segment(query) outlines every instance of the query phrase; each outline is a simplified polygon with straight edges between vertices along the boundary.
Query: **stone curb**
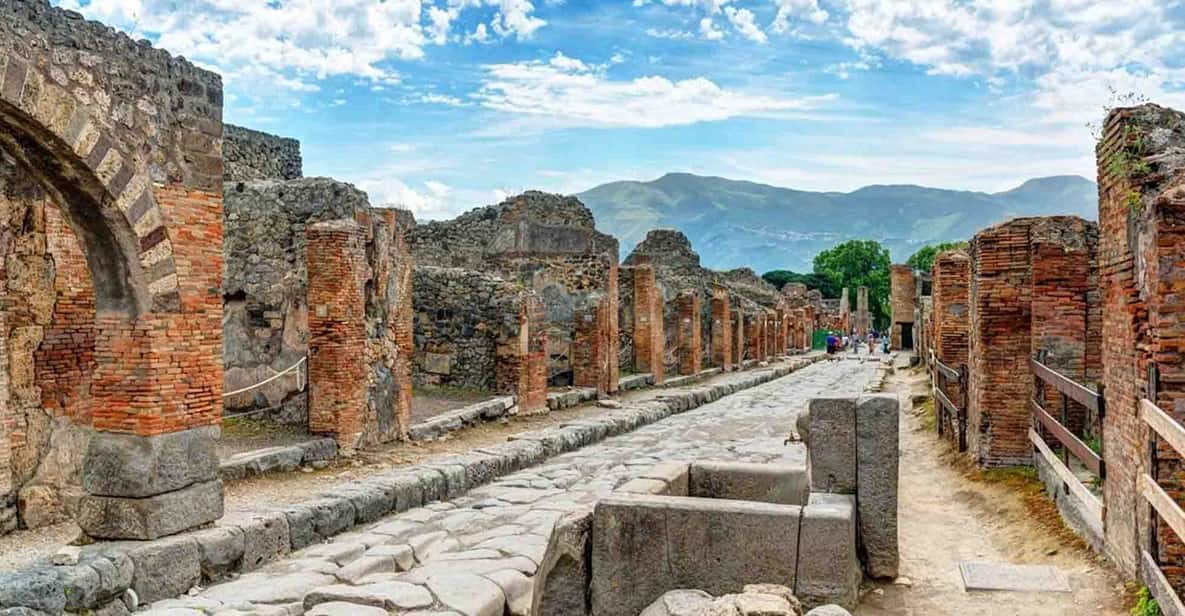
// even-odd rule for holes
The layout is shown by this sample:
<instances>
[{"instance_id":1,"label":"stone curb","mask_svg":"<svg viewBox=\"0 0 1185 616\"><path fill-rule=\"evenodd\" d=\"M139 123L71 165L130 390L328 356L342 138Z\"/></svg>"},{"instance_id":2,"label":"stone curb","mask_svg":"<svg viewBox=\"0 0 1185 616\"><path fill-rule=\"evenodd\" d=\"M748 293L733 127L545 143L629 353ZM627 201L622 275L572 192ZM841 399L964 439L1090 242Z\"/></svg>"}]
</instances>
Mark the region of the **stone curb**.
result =
<instances>
[{"instance_id":1,"label":"stone curb","mask_svg":"<svg viewBox=\"0 0 1185 616\"><path fill-rule=\"evenodd\" d=\"M427 441L436 440L451 432L474 426L512 414L517 400L512 396L500 396L439 415L427 421L416 424L409 429L408 436L409 441Z\"/></svg>"},{"instance_id":2,"label":"stone curb","mask_svg":"<svg viewBox=\"0 0 1185 616\"><path fill-rule=\"evenodd\" d=\"M220 475L223 480L234 480L276 472L292 472L303 464L334 459L337 455L337 445L335 440L330 438L318 438L294 446L282 447L273 447L236 454L220 464Z\"/></svg>"},{"instance_id":3,"label":"stone curb","mask_svg":"<svg viewBox=\"0 0 1185 616\"><path fill-rule=\"evenodd\" d=\"M84 548L77 564L53 565L45 558L30 569L0 574L0 616L74 613L100 609L129 598L129 588L141 604L180 596L199 583L217 582L234 574L248 572L309 545L319 543L359 525L432 502L456 498L470 490L553 457L715 401L734 393L778 379L823 358L804 356L735 381L672 392L595 417L518 435L500 444L440 458L412 467L395 469L327 489L312 500L273 509L230 514L214 527L151 541L103 543Z\"/></svg>"}]
</instances>

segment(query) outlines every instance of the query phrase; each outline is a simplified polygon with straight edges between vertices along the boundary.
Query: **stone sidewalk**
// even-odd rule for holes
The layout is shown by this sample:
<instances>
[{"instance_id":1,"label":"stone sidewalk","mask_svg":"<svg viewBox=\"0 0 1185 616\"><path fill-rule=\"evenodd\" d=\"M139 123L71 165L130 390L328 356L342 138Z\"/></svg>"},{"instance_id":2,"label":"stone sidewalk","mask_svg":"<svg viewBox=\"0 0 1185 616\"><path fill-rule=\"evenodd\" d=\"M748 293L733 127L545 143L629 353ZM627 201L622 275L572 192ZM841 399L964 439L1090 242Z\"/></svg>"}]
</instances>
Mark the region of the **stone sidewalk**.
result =
<instances>
[{"instance_id":1,"label":"stone sidewalk","mask_svg":"<svg viewBox=\"0 0 1185 616\"><path fill-rule=\"evenodd\" d=\"M659 461L720 459L762 462L785 456L800 460L806 456L802 445L783 442L810 396L858 394L874 379L877 362L841 360L820 362L782 378L618 436L563 454L447 501L434 503L390 516L295 552L287 559L184 598L157 602L148 613L154 616L330 614L395 614L488 616L528 614L531 602L532 578L546 548L552 526L564 514L587 506Z\"/></svg>"}]
</instances>

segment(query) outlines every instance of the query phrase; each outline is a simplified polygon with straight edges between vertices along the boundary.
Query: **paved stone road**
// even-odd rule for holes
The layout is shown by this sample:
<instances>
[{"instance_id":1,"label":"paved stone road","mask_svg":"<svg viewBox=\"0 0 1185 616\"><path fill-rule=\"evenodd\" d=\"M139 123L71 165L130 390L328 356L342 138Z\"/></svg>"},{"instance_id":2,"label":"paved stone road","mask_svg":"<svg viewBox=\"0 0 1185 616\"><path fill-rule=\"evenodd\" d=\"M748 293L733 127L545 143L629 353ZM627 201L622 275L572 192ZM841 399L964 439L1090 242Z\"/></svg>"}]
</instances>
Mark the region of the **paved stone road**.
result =
<instances>
[{"instance_id":1,"label":"paved stone road","mask_svg":"<svg viewBox=\"0 0 1185 616\"><path fill-rule=\"evenodd\" d=\"M765 461L784 456L800 460L806 455L801 445L783 444L795 418L811 396L859 393L877 370L874 362L843 360L820 362L771 383L743 391L685 413L555 458L474 490L460 498L407 511L335 537L333 541L293 553L290 558L186 598L156 603L149 615L245 614L377 615L388 614L491 616L527 614L530 605L531 577L543 555L552 526L564 514L590 504L659 461L705 459Z\"/></svg>"}]
</instances>

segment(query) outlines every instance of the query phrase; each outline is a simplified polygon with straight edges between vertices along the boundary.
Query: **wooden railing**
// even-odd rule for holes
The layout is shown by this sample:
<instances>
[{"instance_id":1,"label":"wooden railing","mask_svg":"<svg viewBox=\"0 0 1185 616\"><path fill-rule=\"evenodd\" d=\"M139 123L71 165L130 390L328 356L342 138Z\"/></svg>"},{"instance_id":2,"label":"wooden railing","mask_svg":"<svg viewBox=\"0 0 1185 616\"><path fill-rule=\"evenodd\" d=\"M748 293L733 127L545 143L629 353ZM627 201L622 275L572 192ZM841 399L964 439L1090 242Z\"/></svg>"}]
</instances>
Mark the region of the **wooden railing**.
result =
<instances>
[{"instance_id":1,"label":"wooden railing","mask_svg":"<svg viewBox=\"0 0 1185 616\"><path fill-rule=\"evenodd\" d=\"M1142 552L1140 567L1141 576L1165 614L1185 614L1185 606L1161 570L1158 557L1159 551L1159 522L1163 521L1180 539L1185 540L1185 512L1177 502L1158 482L1158 439L1170 446L1178 456L1185 458L1185 427L1152 401L1157 397L1158 372L1155 364L1150 364L1147 397L1139 400L1139 417L1150 427L1149 456L1149 472L1139 476L1139 492L1150 505L1149 550Z\"/></svg>"},{"instance_id":2,"label":"wooden railing","mask_svg":"<svg viewBox=\"0 0 1185 616\"><path fill-rule=\"evenodd\" d=\"M1105 411L1105 403L1101 385L1097 392L1089 389L1034 359L1030 359L1030 367L1035 378L1035 392L1037 397L1030 400L1035 421L1034 428L1042 427L1061 444L1063 452L1063 463L1068 467L1071 454L1093 474L1101 479L1106 478L1106 468L1101 453L1093 450L1067 427L1070 400L1076 401L1089 411L1094 412L1098 418L1097 425L1101 428ZM1050 414L1043 404L1045 385L1052 386L1060 395L1060 419Z\"/></svg>"},{"instance_id":3,"label":"wooden railing","mask_svg":"<svg viewBox=\"0 0 1185 616\"><path fill-rule=\"evenodd\" d=\"M966 431L968 400L968 371L965 363L956 368L941 362L931 349L929 356L929 362L933 387L933 396L935 403L937 429L940 436L944 434L944 425L949 417L951 427L957 429L959 451L967 451ZM957 404L947 396L945 384L951 380L959 384L959 400Z\"/></svg>"}]
</instances>

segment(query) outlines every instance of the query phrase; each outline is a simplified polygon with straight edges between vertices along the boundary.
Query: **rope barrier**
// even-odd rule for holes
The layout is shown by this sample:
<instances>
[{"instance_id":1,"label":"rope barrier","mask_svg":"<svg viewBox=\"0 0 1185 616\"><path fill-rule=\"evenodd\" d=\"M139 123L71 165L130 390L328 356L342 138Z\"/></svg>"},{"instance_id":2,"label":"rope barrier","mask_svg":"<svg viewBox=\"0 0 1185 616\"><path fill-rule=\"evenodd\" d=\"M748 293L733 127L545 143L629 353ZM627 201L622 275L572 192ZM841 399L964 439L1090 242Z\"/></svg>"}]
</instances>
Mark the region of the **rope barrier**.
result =
<instances>
[{"instance_id":1,"label":"rope barrier","mask_svg":"<svg viewBox=\"0 0 1185 616\"><path fill-rule=\"evenodd\" d=\"M253 390L263 386L295 370L298 378L298 391L304 391L306 384L306 380L303 373L300 371L300 367L307 362L307 356L302 356L298 361L288 368L256 384L230 392L225 393L221 396L225 398L233 396Z\"/></svg>"}]
</instances>

